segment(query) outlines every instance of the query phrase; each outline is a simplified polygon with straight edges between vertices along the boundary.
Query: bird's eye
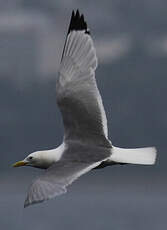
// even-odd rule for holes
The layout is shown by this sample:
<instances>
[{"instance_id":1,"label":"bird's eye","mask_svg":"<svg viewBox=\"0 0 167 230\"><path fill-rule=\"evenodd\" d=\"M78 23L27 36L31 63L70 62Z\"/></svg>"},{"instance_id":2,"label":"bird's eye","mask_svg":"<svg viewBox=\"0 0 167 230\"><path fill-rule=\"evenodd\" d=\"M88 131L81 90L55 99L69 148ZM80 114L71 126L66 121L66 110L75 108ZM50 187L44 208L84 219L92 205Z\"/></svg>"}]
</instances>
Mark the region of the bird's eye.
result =
<instances>
[{"instance_id":1,"label":"bird's eye","mask_svg":"<svg viewBox=\"0 0 167 230\"><path fill-rule=\"evenodd\" d=\"M32 160L34 158L31 156L30 155L29 160Z\"/></svg>"}]
</instances>

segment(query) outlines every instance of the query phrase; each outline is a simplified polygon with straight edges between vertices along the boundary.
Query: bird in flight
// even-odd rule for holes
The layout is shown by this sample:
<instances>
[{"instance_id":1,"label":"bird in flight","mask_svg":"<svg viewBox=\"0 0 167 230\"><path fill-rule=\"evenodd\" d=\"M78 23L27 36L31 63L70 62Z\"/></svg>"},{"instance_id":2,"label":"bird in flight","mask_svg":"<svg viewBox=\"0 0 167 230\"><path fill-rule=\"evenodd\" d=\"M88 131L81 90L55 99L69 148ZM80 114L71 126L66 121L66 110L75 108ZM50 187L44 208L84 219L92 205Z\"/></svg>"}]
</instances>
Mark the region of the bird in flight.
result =
<instances>
[{"instance_id":1,"label":"bird in flight","mask_svg":"<svg viewBox=\"0 0 167 230\"><path fill-rule=\"evenodd\" d=\"M28 191L27 197L25 201L24 207L53 198L66 192L66 187L82 175L93 169L102 168L109 165L126 163L137 164L143 164L150 165L155 163L156 155L156 149L152 147L129 149L114 147L108 137L108 133L107 120L100 93L97 87L95 76L95 71L97 67L97 60L96 51L86 22L83 15L77 10L75 13L73 10L59 69L59 73L56 84L56 91L57 103L62 115L64 127L64 138L62 144L58 147L54 149L34 152L30 154L23 160L15 163L13 167L25 166L29 166L46 169L44 173L32 183Z\"/></svg>"}]
</instances>

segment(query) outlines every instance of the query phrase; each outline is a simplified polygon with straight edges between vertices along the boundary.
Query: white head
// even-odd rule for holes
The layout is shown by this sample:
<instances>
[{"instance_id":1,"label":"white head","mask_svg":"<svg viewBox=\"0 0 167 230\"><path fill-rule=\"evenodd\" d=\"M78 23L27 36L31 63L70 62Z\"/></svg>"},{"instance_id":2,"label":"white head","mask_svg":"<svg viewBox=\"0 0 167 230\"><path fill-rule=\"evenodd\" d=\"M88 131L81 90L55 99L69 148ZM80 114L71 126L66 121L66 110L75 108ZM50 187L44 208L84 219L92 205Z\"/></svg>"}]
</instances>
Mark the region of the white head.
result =
<instances>
[{"instance_id":1,"label":"white head","mask_svg":"<svg viewBox=\"0 0 167 230\"><path fill-rule=\"evenodd\" d=\"M37 151L32 153L27 156L24 160L16 162L13 166L14 167L26 166L30 166L39 168L46 169L56 162L59 161L62 156L64 151L65 151L66 147L63 142L60 146L54 149L49 150Z\"/></svg>"},{"instance_id":2,"label":"white head","mask_svg":"<svg viewBox=\"0 0 167 230\"><path fill-rule=\"evenodd\" d=\"M44 151L40 151L34 152L28 155L24 160L16 162L17 163L13 164L13 167L28 166L39 168L46 169L52 165L54 162L55 164L55 159L51 156L54 155L50 153L51 150L49 150Z\"/></svg>"}]
</instances>

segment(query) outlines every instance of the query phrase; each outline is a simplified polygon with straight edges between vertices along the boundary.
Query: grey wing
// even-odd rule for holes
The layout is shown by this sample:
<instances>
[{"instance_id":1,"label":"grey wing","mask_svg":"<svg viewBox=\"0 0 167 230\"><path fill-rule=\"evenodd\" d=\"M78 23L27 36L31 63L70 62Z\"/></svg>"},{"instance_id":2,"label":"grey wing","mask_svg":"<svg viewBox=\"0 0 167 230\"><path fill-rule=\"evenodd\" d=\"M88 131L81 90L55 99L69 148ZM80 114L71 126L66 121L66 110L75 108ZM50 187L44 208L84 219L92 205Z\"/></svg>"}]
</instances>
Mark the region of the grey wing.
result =
<instances>
[{"instance_id":1,"label":"grey wing","mask_svg":"<svg viewBox=\"0 0 167 230\"><path fill-rule=\"evenodd\" d=\"M80 16L78 11L75 16L73 12L70 25L72 25L67 36L59 71L59 76L57 80L56 88L57 96L57 102L62 114L65 131L65 140L75 140L79 139L83 141L90 142L101 145L110 145L108 138L107 120L102 101L99 91L97 87L95 76L95 70L97 66L97 60L96 53L91 36L88 32L87 27L84 20L83 15ZM76 26L81 25L78 27Z\"/></svg>"},{"instance_id":2,"label":"grey wing","mask_svg":"<svg viewBox=\"0 0 167 230\"><path fill-rule=\"evenodd\" d=\"M32 185L30 186L27 197L25 201L24 207L26 207L32 204L39 203L49 199L53 198L66 192L66 187L79 177L100 164L96 162L92 164L84 163L61 161L59 162L58 162L47 170L44 174L34 181Z\"/></svg>"}]
</instances>

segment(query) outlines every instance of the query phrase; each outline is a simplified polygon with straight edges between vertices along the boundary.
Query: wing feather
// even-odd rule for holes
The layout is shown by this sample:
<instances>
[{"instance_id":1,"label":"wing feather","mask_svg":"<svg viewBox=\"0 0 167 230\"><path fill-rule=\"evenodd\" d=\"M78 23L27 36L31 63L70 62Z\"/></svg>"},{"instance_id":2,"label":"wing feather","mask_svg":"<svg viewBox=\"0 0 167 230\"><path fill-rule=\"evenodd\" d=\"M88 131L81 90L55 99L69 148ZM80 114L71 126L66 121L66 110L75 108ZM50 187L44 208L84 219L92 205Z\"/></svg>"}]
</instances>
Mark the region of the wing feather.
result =
<instances>
[{"instance_id":1,"label":"wing feather","mask_svg":"<svg viewBox=\"0 0 167 230\"><path fill-rule=\"evenodd\" d=\"M65 130L65 140L79 139L82 141L89 138L89 142L91 138L92 144L107 145L112 146L108 138L107 120L102 101L99 91L97 87L95 76L95 70L97 66L97 62L96 51L85 21L83 15L80 16L78 10L76 14L73 12L66 40L61 62L59 72L59 76L57 80L56 90L57 94L57 102L62 114Z\"/></svg>"},{"instance_id":2,"label":"wing feather","mask_svg":"<svg viewBox=\"0 0 167 230\"><path fill-rule=\"evenodd\" d=\"M47 170L46 172L33 182L28 191L27 197L24 204L24 207L26 207L33 204L42 202L49 199L53 198L66 192L66 187L72 183L75 180L82 175L86 173L99 165L99 162L93 164L73 162L60 161Z\"/></svg>"}]
</instances>

